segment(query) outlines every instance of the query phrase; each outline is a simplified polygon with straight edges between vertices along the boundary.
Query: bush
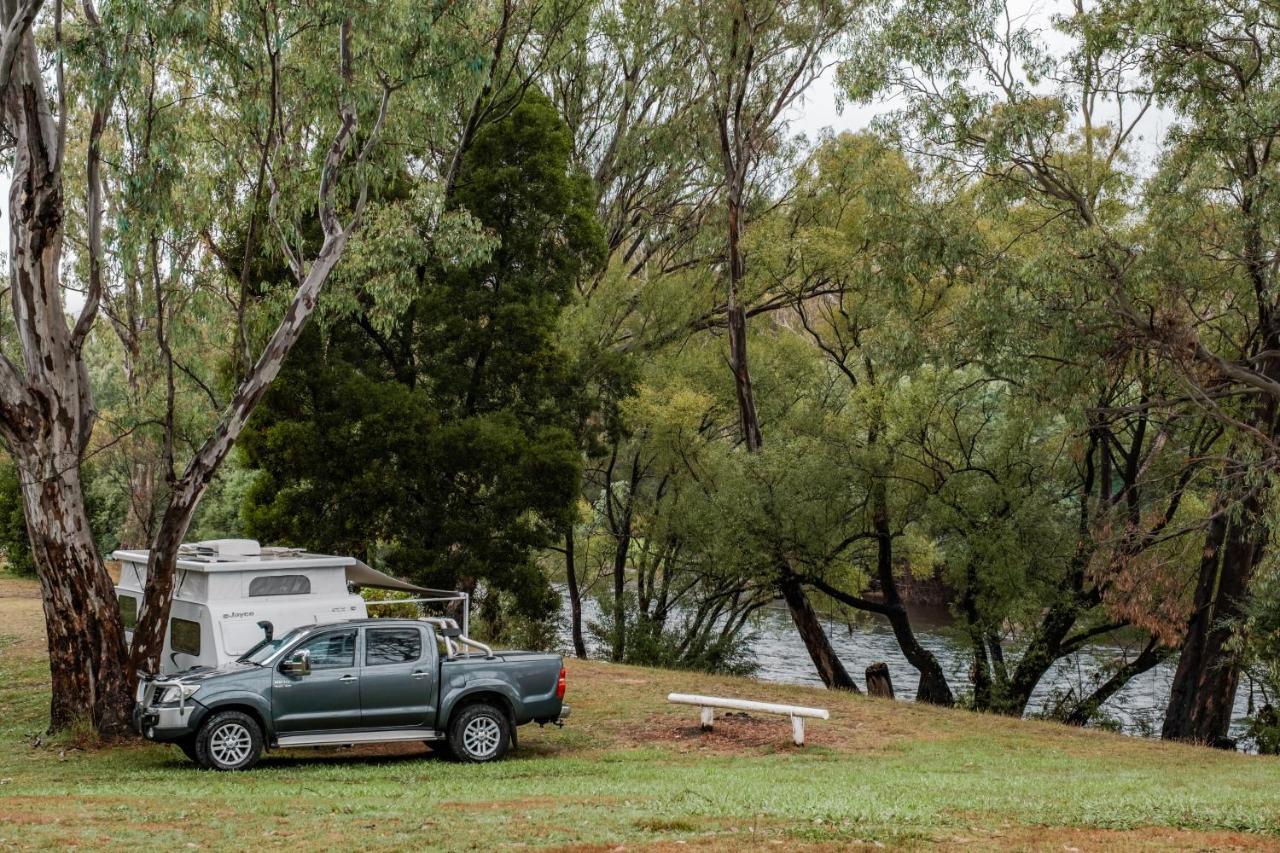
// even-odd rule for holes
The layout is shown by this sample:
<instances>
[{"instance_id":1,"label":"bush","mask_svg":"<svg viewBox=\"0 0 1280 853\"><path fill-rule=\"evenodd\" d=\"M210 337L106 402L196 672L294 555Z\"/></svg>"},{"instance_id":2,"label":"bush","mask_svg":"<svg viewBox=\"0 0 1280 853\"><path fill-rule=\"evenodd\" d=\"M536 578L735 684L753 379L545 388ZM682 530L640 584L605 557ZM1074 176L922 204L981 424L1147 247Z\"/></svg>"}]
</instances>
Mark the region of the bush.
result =
<instances>
[{"instance_id":1,"label":"bush","mask_svg":"<svg viewBox=\"0 0 1280 853\"><path fill-rule=\"evenodd\" d=\"M0 550L9 571L22 576L33 576L37 573L25 520L22 496L17 469L11 458L5 456L0 459ZM119 532L124 520L126 496L117 489L90 464L82 464L81 477L91 528L100 553L107 556L119 546Z\"/></svg>"},{"instance_id":2,"label":"bush","mask_svg":"<svg viewBox=\"0 0 1280 853\"><path fill-rule=\"evenodd\" d=\"M1280 715L1270 703L1263 705L1258 711L1247 719L1246 724L1245 739L1251 742L1259 754L1270 755L1280 755Z\"/></svg>"},{"instance_id":3,"label":"bush","mask_svg":"<svg viewBox=\"0 0 1280 853\"><path fill-rule=\"evenodd\" d=\"M17 469L10 458L5 456L0 464L0 551L3 555L8 570L19 575L34 576L36 571L25 521L22 498Z\"/></svg>"},{"instance_id":4,"label":"bush","mask_svg":"<svg viewBox=\"0 0 1280 853\"><path fill-rule=\"evenodd\" d=\"M482 591L478 598L474 598L471 616L471 635L492 645L543 651L561 651L559 640L560 618L557 607L559 601L549 586L546 590L537 592L534 602L520 602L513 593L504 590Z\"/></svg>"},{"instance_id":5,"label":"bush","mask_svg":"<svg viewBox=\"0 0 1280 853\"><path fill-rule=\"evenodd\" d=\"M628 664L736 675L753 675L759 667L750 651L750 635L742 632L728 637L721 636L714 625L692 637L689 626L682 621L677 628L669 628L642 615L632 602L627 602L623 662ZM612 657L614 633L611 608L605 607L602 620L588 624L588 630L600 643L606 657Z\"/></svg>"},{"instance_id":6,"label":"bush","mask_svg":"<svg viewBox=\"0 0 1280 853\"><path fill-rule=\"evenodd\" d=\"M377 606L368 608L369 617L380 618L403 618L418 619L422 614L420 603L410 603L406 600L416 597L409 593L373 588L361 588L360 593L366 602L405 602L396 604L381 604Z\"/></svg>"},{"instance_id":7,"label":"bush","mask_svg":"<svg viewBox=\"0 0 1280 853\"><path fill-rule=\"evenodd\" d=\"M1244 619L1237 629L1232 641L1232 651L1239 655L1247 675L1261 692L1263 703L1259 709L1247 718L1245 736L1261 754L1280 754L1280 719L1272 703L1280 693L1280 567L1270 566L1256 578L1246 606Z\"/></svg>"}]
</instances>

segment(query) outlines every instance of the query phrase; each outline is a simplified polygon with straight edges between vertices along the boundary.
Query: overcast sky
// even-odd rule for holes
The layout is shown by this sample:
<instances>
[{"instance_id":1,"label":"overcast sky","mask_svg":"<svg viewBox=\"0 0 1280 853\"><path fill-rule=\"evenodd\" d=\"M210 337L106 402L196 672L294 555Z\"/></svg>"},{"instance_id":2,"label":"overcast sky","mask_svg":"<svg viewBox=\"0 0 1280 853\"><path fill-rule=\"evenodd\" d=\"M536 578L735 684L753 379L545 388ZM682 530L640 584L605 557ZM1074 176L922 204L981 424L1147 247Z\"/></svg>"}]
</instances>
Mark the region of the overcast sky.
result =
<instances>
[{"instance_id":1,"label":"overcast sky","mask_svg":"<svg viewBox=\"0 0 1280 853\"><path fill-rule=\"evenodd\" d=\"M846 104L842 110L838 108L834 68L829 68L827 73L810 87L788 117L794 132L805 134L811 141L817 139L824 130L856 132L867 128L874 118L900 106L885 100L867 104ZM1053 28L1052 20L1055 15L1071 13L1073 6L1071 0L1008 0L1008 10L1016 28L1020 25L1037 30L1042 42L1061 56L1072 47L1070 39ZM1138 131L1134 146L1139 157L1145 151L1153 155L1172 121L1171 113L1160 109L1152 109L1146 115ZM1143 171L1147 171L1151 164L1143 164Z\"/></svg>"}]
</instances>

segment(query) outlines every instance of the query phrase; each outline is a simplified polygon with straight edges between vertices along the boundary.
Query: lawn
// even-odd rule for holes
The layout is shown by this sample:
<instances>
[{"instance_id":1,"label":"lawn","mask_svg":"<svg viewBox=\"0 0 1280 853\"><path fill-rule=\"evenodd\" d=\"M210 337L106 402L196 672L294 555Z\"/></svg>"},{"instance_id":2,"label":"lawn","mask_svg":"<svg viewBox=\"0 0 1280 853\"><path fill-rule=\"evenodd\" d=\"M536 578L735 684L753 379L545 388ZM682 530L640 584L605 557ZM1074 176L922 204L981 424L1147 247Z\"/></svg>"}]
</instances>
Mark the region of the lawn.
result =
<instances>
[{"instance_id":1,"label":"lawn","mask_svg":"<svg viewBox=\"0 0 1280 853\"><path fill-rule=\"evenodd\" d=\"M71 737L43 738L48 688L36 584L0 575L0 849L130 846L142 849L349 847L388 849L490 849L501 846L542 846L602 849L699 845L720 849L879 846L1047 850L1280 848L1280 761L1029 722L737 679L574 661L568 663L572 719L564 729L523 727L519 752L494 766L462 766L438 759L422 745L271 753L249 774L199 772L174 748L135 743L104 746ZM828 707L833 719L809 723L807 747L793 748L784 717L726 718L710 736L697 732L696 709L666 706L665 695L672 690L710 692Z\"/></svg>"}]
</instances>

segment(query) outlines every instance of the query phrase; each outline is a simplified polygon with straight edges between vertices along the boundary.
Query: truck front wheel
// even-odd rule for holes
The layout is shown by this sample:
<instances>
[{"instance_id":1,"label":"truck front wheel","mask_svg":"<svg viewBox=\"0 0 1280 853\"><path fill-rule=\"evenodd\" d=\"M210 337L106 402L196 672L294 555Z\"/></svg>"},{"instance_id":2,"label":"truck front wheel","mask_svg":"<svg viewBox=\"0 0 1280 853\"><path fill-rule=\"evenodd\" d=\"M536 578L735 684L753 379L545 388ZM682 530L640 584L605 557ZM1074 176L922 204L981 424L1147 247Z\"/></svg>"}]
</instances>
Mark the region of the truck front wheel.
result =
<instances>
[{"instance_id":1,"label":"truck front wheel","mask_svg":"<svg viewBox=\"0 0 1280 853\"><path fill-rule=\"evenodd\" d=\"M195 742L196 759L202 768L226 771L247 770L257 763L263 751L263 737L257 721L247 714L233 710L213 713L200 729Z\"/></svg>"},{"instance_id":2,"label":"truck front wheel","mask_svg":"<svg viewBox=\"0 0 1280 853\"><path fill-rule=\"evenodd\" d=\"M477 703L465 707L456 713L450 723L448 735L449 750L455 758L466 762L479 763L497 760L505 755L511 744L511 723L502 710L487 703Z\"/></svg>"}]
</instances>

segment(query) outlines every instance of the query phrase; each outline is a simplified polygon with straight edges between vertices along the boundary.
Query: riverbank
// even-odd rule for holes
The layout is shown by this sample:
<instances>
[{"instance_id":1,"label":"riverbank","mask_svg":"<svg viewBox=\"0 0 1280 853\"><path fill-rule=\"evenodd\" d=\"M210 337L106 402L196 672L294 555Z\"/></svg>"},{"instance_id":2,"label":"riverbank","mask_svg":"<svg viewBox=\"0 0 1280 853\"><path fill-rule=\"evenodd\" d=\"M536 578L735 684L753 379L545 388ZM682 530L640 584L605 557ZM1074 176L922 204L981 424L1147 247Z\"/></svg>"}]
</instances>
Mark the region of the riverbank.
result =
<instances>
[{"instance_id":1,"label":"riverbank","mask_svg":"<svg viewBox=\"0 0 1280 853\"><path fill-rule=\"evenodd\" d=\"M1120 634L1099 637L1076 653L1056 661L1040 680L1027 708L1028 716L1042 716L1059 695L1086 695L1108 676L1117 661L1133 659L1145 644L1145 636ZM889 624L879 616L863 615L852 629L841 620L822 615L831 644L860 686L865 668L872 663L885 662L900 700L912 701L919 678L918 672L906 659ZM757 667L754 676L764 681L810 686L823 684L785 607L779 602L760 611L749 629L745 647ZM1140 737L1158 737L1177 660L1174 656L1132 680L1103 705L1094 725ZM968 643L953 627L947 608L914 606L908 608L917 640L934 655L957 694L966 691L972 659ZM1237 692L1231 736L1242 738L1251 698L1249 684L1242 684ZM560 585L562 621L559 640L563 648L571 648L567 589ZM583 598L584 622L602 622L603 614L594 596ZM587 644L593 655L602 651L590 635Z\"/></svg>"},{"instance_id":2,"label":"riverbank","mask_svg":"<svg viewBox=\"0 0 1280 853\"><path fill-rule=\"evenodd\" d=\"M603 850L626 846L797 849L873 845L981 849L1274 849L1280 842L1280 761L1064 727L831 693L820 689L569 660L568 695L574 714L565 729L523 727L519 750L511 759L489 766L463 766L439 760L419 745L271 754L248 775L196 772L176 749L138 743L104 746L65 737L44 740L48 680L35 583L0 577L0 848L131 847L138 849L261 848L489 849L509 845ZM710 736L697 731L695 709L670 707L663 699L673 689L827 706L833 719L808 725L808 747L792 748L785 718L726 718Z\"/></svg>"}]
</instances>

